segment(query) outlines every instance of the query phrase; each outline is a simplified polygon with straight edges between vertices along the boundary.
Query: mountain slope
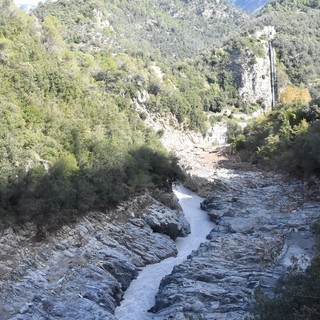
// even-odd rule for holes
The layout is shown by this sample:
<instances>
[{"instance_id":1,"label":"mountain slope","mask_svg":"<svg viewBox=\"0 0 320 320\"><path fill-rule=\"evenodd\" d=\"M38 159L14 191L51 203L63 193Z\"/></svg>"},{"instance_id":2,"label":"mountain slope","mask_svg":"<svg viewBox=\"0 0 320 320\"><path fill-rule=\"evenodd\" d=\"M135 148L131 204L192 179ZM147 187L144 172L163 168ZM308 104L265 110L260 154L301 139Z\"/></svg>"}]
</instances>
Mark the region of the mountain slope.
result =
<instances>
[{"instance_id":1,"label":"mountain slope","mask_svg":"<svg viewBox=\"0 0 320 320\"><path fill-rule=\"evenodd\" d=\"M257 162L264 163L305 177L314 174L319 174L320 166L319 152L320 126L320 40L319 36L320 20L320 1L297 0L295 1L283 0L272 2L264 8L252 22L248 28L252 32L265 25L273 25L277 32L272 42L276 50L277 62L277 82L279 94L278 104L274 110L255 120L235 139L235 144L240 148L244 148L255 153Z\"/></svg>"},{"instance_id":2,"label":"mountain slope","mask_svg":"<svg viewBox=\"0 0 320 320\"><path fill-rule=\"evenodd\" d=\"M151 76L151 71L143 70L144 61L132 58L123 54L116 58L103 53L96 56L76 51L70 52L59 31L62 27L54 17L47 18L42 26L36 23L31 16L20 11L9 0L1 1L0 6L0 157L0 224L20 223L31 220L50 227L58 227L60 223L89 210L113 205L144 188L152 188L157 185L170 189L176 166L176 159L168 155L161 145L157 135L145 126L137 113L131 107L131 91L135 94L140 88L137 82L145 77Z\"/></svg>"},{"instance_id":3,"label":"mountain slope","mask_svg":"<svg viewBox=\"0 0 320 320\"><path fill-rule=\"evenodd\" d=\"M260 12L256 19L251 25L253 28L258 25L271 25L275 27L277 34L273 43L276 49L280 70L288 75L290 82L296 85L304 85L310 88L314 97L318 96L320 91L320 40L319 36L320 24L320 6L319 1L291 1L283 0L281 1L273 1ZM285 86L287 81L280 76L280 86Z\"/></svg>"},{"instance_id":4,"label":"mountain slope","mask_svg":"<svg viewBox=\"0 0 320 320\"><path fill-rule=\"evenodd\" d=\"M98 47L107 50L118 51L123 50L146 51L155 52L158 48L165 56L176 57L189 57L210 47L217 46L245 20L245 15L228 4L225 0L221 1L193 0L188 1L180 0L171 1L167 0L157 1L153 0L149 1L134 0L130 1L108 1L98 0L86 1L66 0L40 4L35 13L42 20L49 15L55 15L66 27L65 36L69 43L73 43L82 48L97 50Z\"/></svg>"}]
</instances>

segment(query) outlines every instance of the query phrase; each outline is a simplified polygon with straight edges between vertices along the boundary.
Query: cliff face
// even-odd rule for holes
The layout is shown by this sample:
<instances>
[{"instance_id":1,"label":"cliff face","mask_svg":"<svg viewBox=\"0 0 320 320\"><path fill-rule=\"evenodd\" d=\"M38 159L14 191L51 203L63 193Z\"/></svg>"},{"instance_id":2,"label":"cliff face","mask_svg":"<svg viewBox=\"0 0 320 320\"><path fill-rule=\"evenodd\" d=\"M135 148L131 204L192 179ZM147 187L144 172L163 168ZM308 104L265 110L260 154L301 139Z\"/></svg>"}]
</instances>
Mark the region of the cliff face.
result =
<instances>
[{"instance_id":1,"label":"cliff face","mask_svg":"<svg viewBox=\"0 0 320 320\"><path fill-rule=\"evenodd\" d=\"M270 107L272 102L271 103L270 68L268 58L266 57L261 58L261 57L248 56L246 60L241 63L242 72L241 77L241 83L239 88L239 92L243 100L248 103L255 103L260 102L264 103L268 107ZM265 45L264 49L267 53L267 48ZM255 59L255 61L252 60Z\"/></svg>"},{"instance_id":2,"label":"cliff face","mask_svg":"<svg viewBox=\"0 0 320 320\"><path fill-rule=\"evenodd\" d=\"M270 109L275 105L276 95L276 86L275 53L272 44L272 40L275 34L275 30L274 27L265 27L262 32L258 32L250 38L249 42L254 44L254 46L239 50L238 48L234 50L231 56L229 68L232 73L239 91L239 93L244 103L249 104L258 104L265 109Z\"/></svg>"}]
</instances>

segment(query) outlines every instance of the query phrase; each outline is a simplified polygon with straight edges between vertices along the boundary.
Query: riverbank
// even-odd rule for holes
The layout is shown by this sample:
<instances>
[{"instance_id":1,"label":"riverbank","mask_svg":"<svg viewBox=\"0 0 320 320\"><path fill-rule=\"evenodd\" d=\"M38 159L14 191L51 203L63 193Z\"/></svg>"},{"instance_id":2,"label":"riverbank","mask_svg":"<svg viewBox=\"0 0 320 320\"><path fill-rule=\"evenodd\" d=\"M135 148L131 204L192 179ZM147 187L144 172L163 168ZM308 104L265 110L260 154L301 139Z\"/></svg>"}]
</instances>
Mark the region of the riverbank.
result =
<instances>
[{"instance_id":1,"label":"riverbank","mask_svg":"<svg viewBox=\"0 0 320 320\"><path fill-rule=\"evenodd\" d=\"M166 275L170 274L174 266L179 264L186 260L189 254L198 248L200 244L205 242L206 238L213 226L213 224L206 213L200 209L200 204L204 199L182 186L176 186L174 190L187 220L190 224L191 232L187 237L179 237L175 242L178 252L177 256L166 259L156 264L146 266L139 274L138 278L133 280L125 294L120 306L116 310L115 315L120 320L130 320L135 319L143 320L152 319L152 314L147 311L154 306L155 298L160 282Z\"/></svg>"},{"instance_id":2,"label":"riverbank","mask_svg":"<svg viewBox=\"0 0 320 320\"><path fill-rule=\"evenodd\" d=\"M161 282L155 305L152 310L155 314L153 319L219 319L238 320L252 316L255 289L261 287L265 292L270 293L276 281L286 270L288 266L297 265L305 269L312 256L313 239L309 225L319 216L320 204L318 197L317 186L310 187L306 182L286 177L272 172L234 170L230 169L211 168L210 172L214 188L202 205L215 224L208 237L209 241L204 243L181 264L175 267L172 273L164 278Z\"/></svg>"},{"instance_id":3,"label":"riverbank","mask_svg":"<svg viewBox=\"0 0 320 320\"><path fill-rule=\"evenodd\" d=\"M101 212L92 212L73 225L66 225L54 234L49 234L43 239L37 241L37 227L31 223L2 230L0 234L0 320L68 319L115 319L113 314L116 307L120 302L124 291L128 288L131 281L137 276L140 269L149 264L157 263L166 258L174 256L178 253L173 239L179 236L186 236L190 231L189 226L181 210L171 210L148 195L144 195L122 204L117 210L107 215Z\"/></svg>"}]
</instances>

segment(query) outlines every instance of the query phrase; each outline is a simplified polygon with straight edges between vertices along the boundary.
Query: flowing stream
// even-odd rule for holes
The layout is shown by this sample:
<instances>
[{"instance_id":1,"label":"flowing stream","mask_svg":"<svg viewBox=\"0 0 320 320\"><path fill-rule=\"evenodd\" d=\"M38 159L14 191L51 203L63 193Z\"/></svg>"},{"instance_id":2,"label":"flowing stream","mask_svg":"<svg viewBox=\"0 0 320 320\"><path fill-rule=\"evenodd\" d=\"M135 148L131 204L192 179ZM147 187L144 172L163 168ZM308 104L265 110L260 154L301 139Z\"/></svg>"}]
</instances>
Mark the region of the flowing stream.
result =
<instances>
[{"instance_id":1,"label":"flowing stream","mask_svg":"<svg viewBox=\"0 0 320 320\"><path fill-rule=\"evenodd\" d=\"M191 234L184 238L177 238L176 243L178 251L177 257L172 257L164 260L156 264L146 266L139 274L138 278L132 281L130 286L125 293L124 298L120 306L116 309L115 316L120 320L143 320L152 319L152 314L146 312L155 304L155 298L161 279L171 272L174 266L183 262L192 251L198 248L201 243L206 241L206 235L211 231L213 224L210 220L206 212L200 209L200 203L203 199L189 190L181 186L177 186L174 191L177 197L186 217L190 224L191 228Z\"/></svg>"}]
</instances>

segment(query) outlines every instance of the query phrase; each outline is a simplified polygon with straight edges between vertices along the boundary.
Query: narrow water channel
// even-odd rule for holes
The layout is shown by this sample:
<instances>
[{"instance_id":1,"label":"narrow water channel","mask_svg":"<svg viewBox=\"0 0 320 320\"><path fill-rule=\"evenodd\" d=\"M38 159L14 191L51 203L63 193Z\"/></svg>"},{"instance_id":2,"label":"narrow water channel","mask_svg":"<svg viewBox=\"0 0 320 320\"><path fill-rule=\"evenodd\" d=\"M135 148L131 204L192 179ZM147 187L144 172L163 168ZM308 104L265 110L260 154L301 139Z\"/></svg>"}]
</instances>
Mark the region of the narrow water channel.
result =
<instances>
[{"instance_id":1,"label":"narrow water channel","mask_svg":"<svg viewBox=\"0 0 320 320\"><path fill-rule=\"evenodd\" d=\"M168 274L170 274L174 266L179 264L186 259L186 257L202 243L206 241L206 236L211 230L213 225L205 211L200 210L200 203L203 199L189 190L181 186L177 186L174 191L177 197L186 217L190 224L191 228L191 233L188 237L176 239L176 244L178 251L177 257L168 258L159 263L147 266L140 272L138 278L133 281L125 293L124 298L120 306L116 309L115 316L120 320L145 320L152 319L152 314L146 312L155 304L155 298L161 279Z\"/></svg>"}]
</instances>

